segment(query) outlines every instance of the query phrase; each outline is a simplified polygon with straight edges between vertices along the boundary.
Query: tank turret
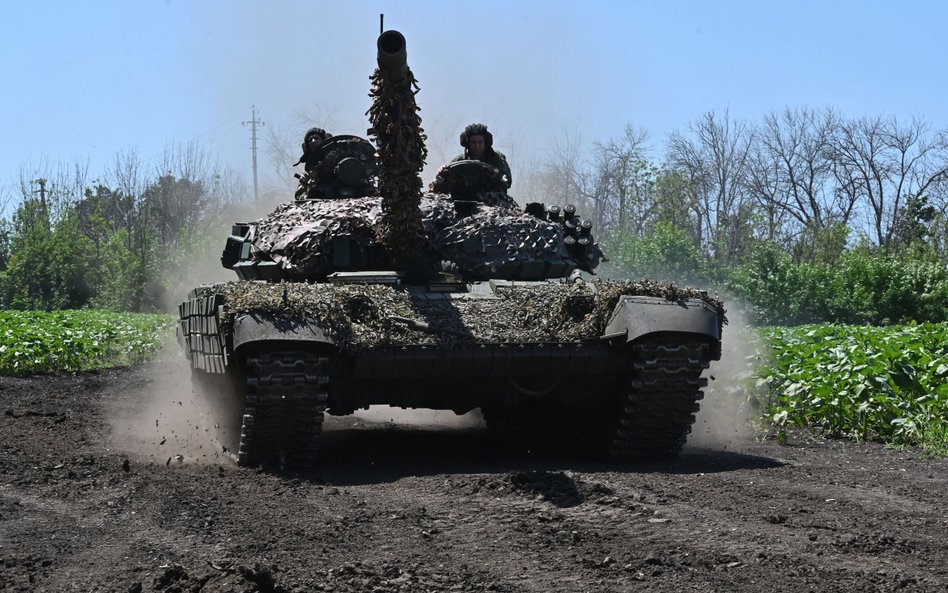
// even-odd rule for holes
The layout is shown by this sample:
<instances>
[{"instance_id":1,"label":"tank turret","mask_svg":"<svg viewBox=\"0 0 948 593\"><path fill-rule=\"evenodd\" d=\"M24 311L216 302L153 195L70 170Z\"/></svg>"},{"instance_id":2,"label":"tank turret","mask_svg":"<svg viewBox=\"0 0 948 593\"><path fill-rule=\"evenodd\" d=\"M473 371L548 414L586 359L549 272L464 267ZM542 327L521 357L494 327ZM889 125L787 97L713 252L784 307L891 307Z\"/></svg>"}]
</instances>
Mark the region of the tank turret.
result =
<instances>
[{"instance_id":1,"label":"tank turret","mask_svg":"<svg viewBox=\"0 0 948 593\"><path fill-rule=\"evenodd\" d=\"M323 141L307 161L307 176L302 179L295 203L285 205L257 222L239 225L228 239L222 259L223 266L236 271L241 279L255 280L324 281L334 273L391 269L416 281L436 280L446 273L468 281L498 279L530 281L566 277L578 270L592 273L604 257L589 228L580 242L571 215L561 219L547 216L544 204L530 204L525 212L508 193L503 174L480 161L460 161L444 166L423 195L420 174L428 152L415 98L419 87L408 64L405 38L399 31L384 31L377 40L377 68L372 77L372 105L367 114L373 126L368 130L377 148L356 136L336 136Z\"/></svg>"}]
</instances>

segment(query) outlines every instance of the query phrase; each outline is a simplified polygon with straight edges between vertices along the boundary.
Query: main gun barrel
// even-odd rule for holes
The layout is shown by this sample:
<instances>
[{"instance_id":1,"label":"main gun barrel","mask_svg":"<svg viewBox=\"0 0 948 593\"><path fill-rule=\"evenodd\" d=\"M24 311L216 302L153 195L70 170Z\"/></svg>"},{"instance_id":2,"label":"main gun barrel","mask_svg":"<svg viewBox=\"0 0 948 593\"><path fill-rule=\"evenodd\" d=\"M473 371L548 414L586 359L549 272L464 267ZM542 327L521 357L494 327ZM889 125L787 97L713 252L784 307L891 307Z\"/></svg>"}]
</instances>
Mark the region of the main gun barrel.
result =
<instances>
[{"instance_id":1,"label":"main gun barrel","mask_svg":"<svg viewBox=\"0 0 948 593\"><path fill-rule=\"evenodd\" d=\"M378 38L377 45L378 52L377 56L378 66L385 77L392 82L399 82L404 79L407 71L407 57L406 42L404 36L396 30L384 31Z\"/></svg>"}]
</instances>

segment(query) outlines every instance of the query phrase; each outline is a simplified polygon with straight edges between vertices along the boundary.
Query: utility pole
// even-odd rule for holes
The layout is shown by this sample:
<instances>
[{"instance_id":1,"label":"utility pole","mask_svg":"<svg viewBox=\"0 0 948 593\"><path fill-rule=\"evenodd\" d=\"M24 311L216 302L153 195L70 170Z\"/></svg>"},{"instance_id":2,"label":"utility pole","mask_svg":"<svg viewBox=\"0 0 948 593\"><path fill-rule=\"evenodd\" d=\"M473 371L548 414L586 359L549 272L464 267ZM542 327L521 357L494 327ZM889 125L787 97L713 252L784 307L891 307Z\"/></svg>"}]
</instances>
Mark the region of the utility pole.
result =
<instances>
[{"instance_id":1,"label":"utility pole","mask_svg":"<svg viewBox=\"0 0 948 593\"><path fill-rule=\"evenodd\" d=\"M257 159L257 125L263 126L266 124L262 121L257 119L255 108L252 104L252 120L242 122L242 125L250 124L252 133L251 140L252 157L253 177L254 200L255 204L259 201L258 186Z\"/></svg>"},{"instance_id":2,"label":"utility pole","mask_svg":"<svg viewBox=\"0 0 948 593\"><path fill-rule=\"evenodd\" d=\"M39 185L39 190L32 190L33 194L40 193L40 214L42 218L42 223L45 229L49 229L49 216L46 198L47 191L46 187L47 179L43 178L37 178L30 182ZM31 226L34 222L30 222ZM33 219L32 215L30 218Z\"/></svg>"},{"instance_id":3,"label":"utility pole","mask_svg":"<svg viewBox=\"0 0 948 593\"><path fill-rule=\"evenodd\" d=\"M39 193L42 207L45 212L46 206L46 195L47 191L46 189L47 179L43 178L39 178L31 181L34 183L39 184L40 190L35 190L31 193Z\"/></svg>"}]
</instances>

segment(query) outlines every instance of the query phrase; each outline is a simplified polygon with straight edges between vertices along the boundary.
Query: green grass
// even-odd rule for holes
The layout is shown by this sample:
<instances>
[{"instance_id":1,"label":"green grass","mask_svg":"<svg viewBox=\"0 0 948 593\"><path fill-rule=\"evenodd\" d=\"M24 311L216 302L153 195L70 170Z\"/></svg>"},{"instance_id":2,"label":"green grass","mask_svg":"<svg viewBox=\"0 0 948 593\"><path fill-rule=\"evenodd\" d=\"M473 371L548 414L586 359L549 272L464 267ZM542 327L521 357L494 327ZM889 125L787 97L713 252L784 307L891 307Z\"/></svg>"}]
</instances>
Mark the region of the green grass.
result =
<instances>
[{"instance_id":1,"label":"green grass","mask_svg":"<svg viewBox=\"0 0 948 593\"><path fill-rule=\"evenodd\" d=\"M918 446L936 455L948 456L948 324L931 324L879 327L831 325L763 328L761 332L770 353L769 358L758 371L759 395L770 420L779 428L785 426L818 427L830 435L861 441L879 441L898 447Z\"/></svg>"},{"instance_id":2,"label":"green grass","mask_svg":"<svg viewBox=\"0 0 948 593\"><path fill-rule=\"evenodd\" d=\"M64 310L51 312L31 311L0 311L0 375L20 375L59 371L81 371L136 364L144 361L172 336L175 318L169 315L122 313L94 310Z\"/></svg>"}]
</instances>

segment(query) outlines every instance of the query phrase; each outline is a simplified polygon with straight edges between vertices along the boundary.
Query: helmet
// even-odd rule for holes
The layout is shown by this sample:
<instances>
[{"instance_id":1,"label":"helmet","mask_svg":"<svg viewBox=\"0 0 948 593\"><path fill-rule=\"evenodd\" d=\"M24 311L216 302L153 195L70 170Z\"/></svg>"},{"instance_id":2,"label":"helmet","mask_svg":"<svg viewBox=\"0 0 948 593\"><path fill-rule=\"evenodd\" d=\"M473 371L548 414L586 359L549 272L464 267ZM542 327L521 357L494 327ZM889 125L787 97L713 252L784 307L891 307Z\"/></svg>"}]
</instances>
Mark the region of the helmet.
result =
<instances>
[{"instance_id":1,"label":"helmet","mask_svg":"<svg viewBox=\"0 0 948 593\"><path fill-rule=\"evenodd\" d=\"M474 123L465 127L464 131L460 135L460 145L465 148L468 148L468 142L470 137L476 135L480 135L484 137L485 145L486 149L492 149L492 135L488 130L486 125L478 123Z\"/></svg>"},{"instance_id":2,"label":"helmet","mask_svg":"<svg viewBox=\"0 0 948 593\"><path fill-rule=\"evenodd\" d=\"M302 155L296 163L293 166L306 162L309 151L308 145L311 138L316 137L320 138L320 142L323 142L333 136L323 128L313 127L306 132L302 145Z\"/></svg>"},{"instance_id":3,"label":"helmet","mask_svg":"<svg viewBox=\"0 0 948 593\"><path fill-rule=\"evenodd\" d=\"M327 139L332 135L323 129L318 127L311 127L307 132L304 137L304 141L309 141L313 136L317 136L321 138L321 142Z\"/></svg>"}]
</instances>

